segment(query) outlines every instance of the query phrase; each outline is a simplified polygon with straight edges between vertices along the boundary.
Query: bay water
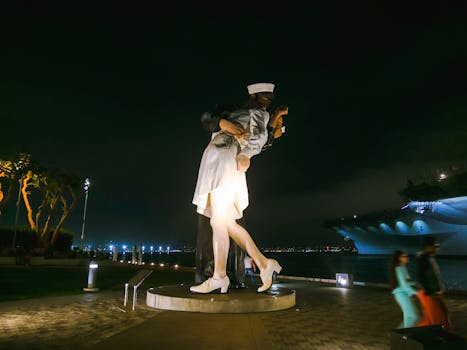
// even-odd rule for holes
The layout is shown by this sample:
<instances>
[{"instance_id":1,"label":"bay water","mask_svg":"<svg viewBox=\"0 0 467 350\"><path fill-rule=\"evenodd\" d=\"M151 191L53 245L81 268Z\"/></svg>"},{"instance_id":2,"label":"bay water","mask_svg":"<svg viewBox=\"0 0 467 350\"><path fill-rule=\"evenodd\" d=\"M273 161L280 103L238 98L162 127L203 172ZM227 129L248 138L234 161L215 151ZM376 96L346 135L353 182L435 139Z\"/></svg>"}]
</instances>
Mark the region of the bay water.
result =
<instances>
[{"instance_id":1,"label":"bay water","mask_svg":"<svg viewBox=\"0 0 467 350\"><path fill-rule=\"evenodd\" d=\"M330 254L321 254L290 252L285 252L281 253L265 253L267 257L277 259L283 268L281 275L334 279L336 273L352 273L355 281L379 283L389 283L388 275L391 258L391 256L375 255L376 256L356 255ZM440 267L442 277L448 289L455 290L462 290L467 291L467 258L454 258L438 257L437 260ZM160 263L165 262L171 264L178 264L182 266L195 266L195 253L173 253L154 254L150 260ZM416 258L411 255L408 267L409 272L413 279L417 280L416 265Z\"/></svg>"}]
</instances>

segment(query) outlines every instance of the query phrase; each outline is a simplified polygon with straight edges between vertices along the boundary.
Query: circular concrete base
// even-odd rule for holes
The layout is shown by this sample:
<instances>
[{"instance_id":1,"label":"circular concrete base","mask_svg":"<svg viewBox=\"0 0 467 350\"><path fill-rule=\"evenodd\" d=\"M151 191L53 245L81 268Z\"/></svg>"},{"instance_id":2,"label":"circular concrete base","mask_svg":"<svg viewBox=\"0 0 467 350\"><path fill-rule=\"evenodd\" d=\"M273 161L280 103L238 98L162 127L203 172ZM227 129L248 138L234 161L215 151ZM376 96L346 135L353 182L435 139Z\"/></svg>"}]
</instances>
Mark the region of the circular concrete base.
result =
<instances>
[{"instance_id":1,"label":"circular concrete base","mask_svg":"<svg viewBox=\"0 0 467 350\"><path fill-rule=\"evenodd\" d=\"M150 288L147 292L146 302L148 307L167 310L212 313L240 313L261 312L276 311L290 308L295 305L295 291L290 289L277 287L274 286L266 292L261 293L257 293L255 289L232 289L226 294L196 294L189 291L189 285L175 285Z\"/></svg>"},{"instance_id":2,"label":"circular concrete base","mask_svg":"<svg viewBox=\"0 0 467 350\"><path fill-rule=\"evenodd\" d=\"M99 291L99 288L83 288L83 291L88 292L95 292Z\"/></svg>"}]
</instances>

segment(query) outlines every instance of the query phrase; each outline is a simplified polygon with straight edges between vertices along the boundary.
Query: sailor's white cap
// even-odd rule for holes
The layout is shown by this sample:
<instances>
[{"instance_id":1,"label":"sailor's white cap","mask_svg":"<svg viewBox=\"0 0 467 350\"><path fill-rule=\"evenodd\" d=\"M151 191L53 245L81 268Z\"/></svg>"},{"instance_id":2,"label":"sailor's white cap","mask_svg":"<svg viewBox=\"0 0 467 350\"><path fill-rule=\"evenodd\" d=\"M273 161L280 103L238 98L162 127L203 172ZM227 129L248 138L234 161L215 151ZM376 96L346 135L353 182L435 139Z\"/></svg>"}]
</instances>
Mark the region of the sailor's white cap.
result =
<instances>
[{"instance_id":1,"label":"sailor's white cap","mask_svg":"<svg viewBox=\"0 0 467 350\"><path fill-rule=\"evenodd\" d=\"M250 95L263 92L268 92L272 93L274 91L275 85L271 83L256 83L247 86L248 92Z\"/></svg>"}]
</instances>

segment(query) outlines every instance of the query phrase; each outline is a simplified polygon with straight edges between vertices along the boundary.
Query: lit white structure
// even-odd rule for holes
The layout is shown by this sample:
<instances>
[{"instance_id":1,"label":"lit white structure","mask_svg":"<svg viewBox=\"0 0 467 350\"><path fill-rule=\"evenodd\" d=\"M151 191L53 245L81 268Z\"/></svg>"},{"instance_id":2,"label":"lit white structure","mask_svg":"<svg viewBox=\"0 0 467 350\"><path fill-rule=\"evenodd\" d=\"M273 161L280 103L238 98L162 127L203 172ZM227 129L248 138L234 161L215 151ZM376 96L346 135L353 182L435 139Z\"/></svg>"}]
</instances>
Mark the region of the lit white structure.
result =
<instances>
[{"instance_id":1,"label":"lit white structure","mask_svg":"<svg viewBox=\"0 0 467 350\"><path fill-rule=\"evenodd\" d=\"M344 220L340 219L328 226L343 236L353 240L360 254L391 254L396 250L406 251L410 254L414 254L420 250L425 236L434 236L441 244L439 255L467 255L467 196L441 199L434 201L412 201L397 211L383 212L379 215L373 215L369 217L361 216Z\"/></svg>"},{"instance_id":2,"label":"lit white structure","mask_svg":"<svg viewBox=\"0 0 467 350\"><path fill-rule=\"evenodd\" d=\"M96 282L98 265L96 261L91 261L89 265L88 282L87 287L82 289L84 290L82 291L90 292L94 292L99 291L99 288L96 288Z\"/></svg>"}]
</instances>

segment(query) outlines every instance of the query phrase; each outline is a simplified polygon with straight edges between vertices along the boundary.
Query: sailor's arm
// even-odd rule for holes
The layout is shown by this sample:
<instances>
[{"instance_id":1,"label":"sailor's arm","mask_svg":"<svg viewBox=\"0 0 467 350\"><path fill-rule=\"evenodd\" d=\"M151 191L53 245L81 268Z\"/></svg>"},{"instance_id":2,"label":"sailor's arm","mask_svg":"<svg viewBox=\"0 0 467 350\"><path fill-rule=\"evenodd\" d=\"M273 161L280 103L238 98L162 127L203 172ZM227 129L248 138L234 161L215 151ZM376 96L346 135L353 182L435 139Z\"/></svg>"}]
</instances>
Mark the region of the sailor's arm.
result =
<instances>
[{"instance_id":1,"label":"sailor's arm","mask_svg":"<svg viewBox=\"0 0 467 350\"><path fill-rule=\"evenodd\" d=\"M201 122L204 129L211 132L217 132L221 130L228 132L235 136L240 136L244 133L244 129L240 126L231 122L227 119L221 118L209 112L205 112L201 117Z\"/></svg>"}]
</instances>

